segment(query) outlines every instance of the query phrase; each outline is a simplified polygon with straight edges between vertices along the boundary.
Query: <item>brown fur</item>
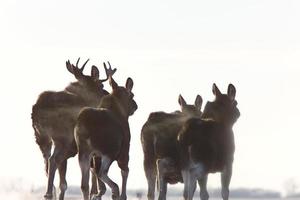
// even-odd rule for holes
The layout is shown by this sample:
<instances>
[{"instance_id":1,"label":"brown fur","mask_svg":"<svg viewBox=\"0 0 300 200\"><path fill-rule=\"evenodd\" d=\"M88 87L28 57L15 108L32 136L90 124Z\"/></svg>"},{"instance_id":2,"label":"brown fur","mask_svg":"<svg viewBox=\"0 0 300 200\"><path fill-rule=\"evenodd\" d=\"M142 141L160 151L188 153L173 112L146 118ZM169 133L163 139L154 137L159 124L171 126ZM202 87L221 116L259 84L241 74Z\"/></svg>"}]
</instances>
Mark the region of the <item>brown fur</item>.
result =
<instances>
[{"instance_id":1,"label":"brown fur","mask_svg":"<svg viewBox=\"0 0 300 200\"><path fill-rule=\"evenodd\" d=\"M144 168L146 176L148 183L148 199L154 199L154 195L155 181L158 175L156 161L163 158L168 158L173 164L168 165L169 169L167 173L164 174L164 178L167 183L175 184L179 181L182 182L180 171L179 164L179 155L176 144L177 140L177 134L181 128L184 122L191 117L200 117L201 113L202 98L198 94L194 105L188 105L180 94L179 99L179 103L181 107L181 112L177 111L173 113L158 112L154 112L150 114L147 121L144 125L141 132L141 140L143 148L144 156Z\"/></svg>"},{"instance_id":2,"label":"brown fur","mask_svg":"<svg viewBox=\"0 0 300 200\"><path fill-rule=\"evenodd\" d=\"M227 94L222 94L214 83L213 92L217 98L212 102L208 102L206 105L202 115L202 119L195 119L195 118L187 120L178 136L178 140L181 153L181 169L189 172L193 176L192 172L193 168L199 164L202 166L201 171L201 176L197 177L198 180L204 177L209 173L222 172L222 196L224 200L228 200L229 191L228 187L230 182L235 146L234 141L234 137L232 127L239 117L240 113L237 107L237 103L235 99L235 87L231 84L229 85ZM185 199L192 199L193 191L191 188L195 182L190 184L185 182L185 189L184 195ZM189 184L188 189L186 185ZM206 195L208 199L208 194Z\"/></svg>"},{"instance_id":3,"label":"brown fur","mask_svg":"<svg viewBox=\"0 0 300 200\"><path fill-rule=\"evenodd\" d=\"M82 173L82 182L81 186L83 194L85 200L89 200L89 196L88 192L89 188L88 184L89 176L87 172L87 167L93 155L101 159L101 163L98 170L98 178L109 185L112 189L113 200L114 199L119 197L119 191L118 187L107 175L109 167L115 159L118 163L119 167L121 168L123 181L121 199L126 199L126 184L128 172L130 133L128 121L128 117L134 113L137 108L137 104L133 99L133 94L131 90L133 86L133 82L131 78L127 78L126 87L119 87L111 77L111 85L113 89L112 93L104 97L103 98L98 108L85 108L80 112L75 129L75 136L79 154L79 162ZM100 198L103 194L102 192L95 197Z\"/></svg>"},{"instance_id":4,"label":"brown fur","mask_svg":"<svg viewBox=\"0 0 300 200\"><path fill-rule=\"evenodd\" d=\"M60 187L61 191L59 199L63 199L67 184L65 178L66 168L68 158L76 155L77 150L73 132L78 113L85 106L96 107L104 95L108 94L108 92L104 90L102 82L106 80L99 80L99 72L96 66L92 66L91 76L87 76L82 73L85 63L82 68L78 68L78 60L76 66L67 61L66 64L67 69L74 75L77 80L77 82L72 83L63 91L58 92L48 91L42 93L35 104L32 109L32 124L35 132L36 142L39 146L42 152L44 159L46 168L46 172L48 176L48 185L45 197L51 199L52 197L52 192L54 175L57 168L59 169L60 177ZM105 65L107 75L115 71L110 68L108 70ZM52 156L51 153L51 149L53 143L55 147Z\"/></svg>"}]
</instances>

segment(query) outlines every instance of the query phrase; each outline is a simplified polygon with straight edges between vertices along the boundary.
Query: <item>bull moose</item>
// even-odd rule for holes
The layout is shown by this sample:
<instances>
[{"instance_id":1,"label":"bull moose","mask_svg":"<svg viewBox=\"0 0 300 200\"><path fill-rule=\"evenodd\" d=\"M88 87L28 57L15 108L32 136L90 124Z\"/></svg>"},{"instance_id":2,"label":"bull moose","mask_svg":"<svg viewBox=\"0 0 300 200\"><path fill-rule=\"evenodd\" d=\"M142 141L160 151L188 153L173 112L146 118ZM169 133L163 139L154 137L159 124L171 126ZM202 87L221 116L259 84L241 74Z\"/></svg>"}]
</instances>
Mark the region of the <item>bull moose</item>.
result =
<instances>
[{"instance_id":1,"label":"bull moose","mask_svg":"<svg viewBox=\"0 0 300 200\"><path fill-rule=\"evenodd\" d=\"M111 76L110 79L110 84L112 88L112 93L103 97L97 109L95 108L88 107L81 110L74 131L75 138L78 149L78 157L82 175L81 186L82 192L85 200L89 200L89 171L91 158L96 157L96 171L99 181L102 181L108 185L112 190L112 198L117 199L126 200L126 187L129 168L128 169L129 154L130 132L128 119L137 109L137 105L133 98L135 96L132 92L133 84L133 80L130 78L127 79L125 87L118 86L118 85ZM121 195L119 195L119 186L108 177L108 171L111 164L116 160L121 170L122 180L122 188ZM105 191L105 186L103 183L98 185L100 186L100 192L92 198L100 200Z\"/></svg>"},{"instance_id":2,"label":"bull moose","mask_svg":"<svg viewBox=\"0 0 300 200\"><path fill-rule=\"evenodd\" d=\"M92 66L91 75L89 76L83 74L84 68L88 61L88 59L80 69L78 66L80 58L79 57L75 66L68 61L66 63L66 67L70 73L74 75L77 81L70 84L62 91L57 92L51 91L46 91L39 95L38 100L32 108L32 124L37 144L38 144L44 159L46 173L48 177L47 191L44 197L47 199L53 199L53 182L56 169L58 169L60 178L60 192L59 199L63 200L65 192L67 188L67 183L65 178L67 166L67 159L76 155L77 153L77 149L74 137L74 129L78 114L81 109L86 106L95 107L98 105L103 96L107 95L109 93L103 89L103 82L115 73L116 69L112 69L109 63L109 68L104 64L107 78L103 80L99 79L99 71L96 66ZM54 149L51 156L51 149L54 145Z\"/></svg>"},{"instance_id":3,"label":"bull moose","mask_svg":"<svg viewBox=\"0 0 300 200\"><path fill-rule=\"evenodd\" d=\"M187 200L191 200L195 191L197 179L200 185L200 196L201 200L207 200L209 196L206 188L207 174L210 173L221 172L222 196L223 200L228 200L229 194L229 186L231 178L235 147L233 130L232 129L240 114L235 98L236 92L234 85L230 84L228 86L227 94L222 94L216 85L217 84L213 84L213 93L215 96L215 100L206 104L201 119L197 118L192 118L186 121L178 135L178 145L180 153L180 163L184 185L184 198Z\"/></svg>"},{"instance_id":4,"label":"bull moose","mask_svg":"<svg viewBox=\"0 0 300 200\"><path fill-rule=\"evenodd\" d=\"M141 139L144 155L144 168L148 184L148 200L153 200L154 198L156 180L158 180L159 195L159 199L165 199L166 197L167 183L174 184L178 182L182 182L181 172L179 166L179 154L176 145L177 135L181 128L181 127L186 120L192 117L200 117L201 113L202 99L200 95L197 95L194 105L187 104L183 97L180 94L178 101L181 107L181 112L177 111L172 113L158 112L154 112L149 115L148 119L144 125L141 132Z\"/></svg>"}]
</instances>

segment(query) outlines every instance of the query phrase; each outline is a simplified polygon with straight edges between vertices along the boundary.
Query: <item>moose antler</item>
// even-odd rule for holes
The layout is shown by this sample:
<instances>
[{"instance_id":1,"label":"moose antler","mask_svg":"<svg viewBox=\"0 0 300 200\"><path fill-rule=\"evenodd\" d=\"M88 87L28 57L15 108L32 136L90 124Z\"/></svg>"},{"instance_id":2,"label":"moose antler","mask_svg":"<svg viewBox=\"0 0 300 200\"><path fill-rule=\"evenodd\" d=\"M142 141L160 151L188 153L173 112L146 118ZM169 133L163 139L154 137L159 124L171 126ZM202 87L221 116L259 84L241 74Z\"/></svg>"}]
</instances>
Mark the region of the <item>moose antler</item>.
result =
<instances>
[{"instance_id":1,"label":"moose antler","mask_svg":"<svg viewBox=\"0 0 300 200\"><path fill-rule=\"evenodd\" d=\"M78 64L80 60L80 57L79 57L76 63L76 67L78 68Z\"/></svg>"},{"instance_id":2,"label":"moose antler","mask_svg":"<svg viewBox=\"0 0 300 200\"><path fill-rule=\"evenodd\" d=\"M76 78L80 78L78 77L83 76L83 71L86 65L89 60L88 58L87 60L80 69L78 66L80 60L80 56L77 60L76 65L75 67L73 64L71 64L69 60L66 63L67 68L69 71L70 72L75 75Z\"/></svg>"},{"instance_id":3,"label":"moose antler","mask_svg":"<svg viewBox=\"0 0 300 200\"><path fill-rule=\"evenodd\" d=\"M81 71L82 73L83 71L85 67L85 66L89 60L88 58L81 68L78 67L78 66L80 59L80 57L79 57L76 63L76 66L72 65Z\"/></svg>"},{"instance_id":4,"label":"moose antler","mask_svg":"<svg viewBox=\"0 0 300 200\"><path fill-rule=\"evenodd\" d=\"M82 73L84 69L86 64L88 63L89 59L87 59L87 60L80 69L81 71Z\"/></svg>"},{"instance_id":5,"label":"moose antler","mask_svg":"<svg viewBox=\"0 0 300 200\"><path fill-rule=\"evenodd\" d=\"M109 77L112 77L114 73L115 73L117 69L115 67L113 70L109 61L108 62L109 67L107 68L106 64L104 61L103 64L105 69L106 75L107 76L106 79L103 79L99 81L103 82L107 81Z\"/></svg>"}]
</instances>

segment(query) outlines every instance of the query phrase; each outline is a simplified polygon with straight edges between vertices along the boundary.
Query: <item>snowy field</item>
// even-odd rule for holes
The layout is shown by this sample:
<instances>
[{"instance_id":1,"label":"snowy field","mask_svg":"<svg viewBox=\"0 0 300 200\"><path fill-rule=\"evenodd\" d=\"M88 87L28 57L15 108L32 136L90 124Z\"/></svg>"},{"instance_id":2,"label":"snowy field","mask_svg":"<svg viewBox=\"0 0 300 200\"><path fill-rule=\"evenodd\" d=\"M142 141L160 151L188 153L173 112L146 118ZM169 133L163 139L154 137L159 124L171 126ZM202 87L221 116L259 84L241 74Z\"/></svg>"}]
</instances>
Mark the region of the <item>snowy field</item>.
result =
<instances>
[{"instance_id":1,"label":"snowy field","mask_svg":"<svg viewBox=\"0 0 300 200\"><path fill-rule=\"evenodd\" d=\"M43 197L43 195L31 194L30 193L26 194L17 194L9 193L7 194L0 194L0 199L11 200L44 200ZM249 198L230 198L233 200L290 200L288 199L293 200L293 198L253 198L255 199ZM81 200L83 199L82 196L78 195L66 195L65 198L65 200ZM135 196L128 196L128 200L147 200L146 196L144 196L141 198L140 199ZM178 196L173 196L171 197L167 197L167 200L178 200L183 199L182 197ZM109 200L111 199L109 195L105 195L102 199L105 200ZM221 198L210 198L210 200L221 200ZM193 199L200 199L197 197ZM295 200L297 199L295 198L294 198Z\"/></svg>"}]
</instances>

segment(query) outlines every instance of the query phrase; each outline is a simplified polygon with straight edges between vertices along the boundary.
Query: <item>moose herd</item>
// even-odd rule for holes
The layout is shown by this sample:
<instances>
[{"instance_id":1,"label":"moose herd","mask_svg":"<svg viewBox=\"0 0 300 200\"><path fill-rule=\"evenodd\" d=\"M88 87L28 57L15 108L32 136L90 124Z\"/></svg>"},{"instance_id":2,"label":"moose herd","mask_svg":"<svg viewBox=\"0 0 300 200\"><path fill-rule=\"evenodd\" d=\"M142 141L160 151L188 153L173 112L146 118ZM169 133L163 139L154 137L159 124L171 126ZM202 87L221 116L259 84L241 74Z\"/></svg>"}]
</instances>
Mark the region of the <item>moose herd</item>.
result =
<instances>
[{"instance_id":1,"label":"moose herd","mask_svg":"<svg viewBox=\"0 0 300 200\"><path fill-rule=\"evenodd\" d=\"M67 61L66 66L68 71L75 76L77 81L70 84L61 92L46 91L41 93L32 108L32 123L36 141L43 155L46 173L48 180L45 199L53 199L54 178L57 169L60 177L59 186L60 190L59 199L63 200L67 186L66 178L67 158L74 157L77 153L82 176L81 183L81 188L84 200L99 199L106 193L106 184L111 188L112 199L127 200L126 189L129 170L128 166L129 158L130 134L129 117L134 114L138 107L134 99L133 86L133 81L129 76L124 86L120 86L112 77L117 70L112 68L109 62L103 63L106 74L106 79L100 79L99 70L93 64L90 75L84 75L83 71L88 61L78 68L80 57L75 65ZM208 102L202 112L202 98L198 94L193 105L188 105L180 94L178 100L181 110L170 113L162 112L151 112L141 131L141 140L144 156L144 169L148 185L147 200L154 200L156 186L159 193L158 200L166 200L167 184L184 183L183 196L185 200L192 200L198 182L200 189L200 200L207 200L209 197L206 186L209 173L221 172L222 198L227 200L229 196L229 186L232 173L232 166L235 147L232 127L240 115L235 98L236 92L235 86L229 83L226 95L222 93L214 83L212 90L215 97L214 101ZM108 171L113 161L116 161L121 171L122 180L121 193L118 186L108 175ZM113 92L109 93L103 88L103 82L108 80ZM91 190L89 187L90 174L92 182Z\"/></svg>"}]
</instances>

